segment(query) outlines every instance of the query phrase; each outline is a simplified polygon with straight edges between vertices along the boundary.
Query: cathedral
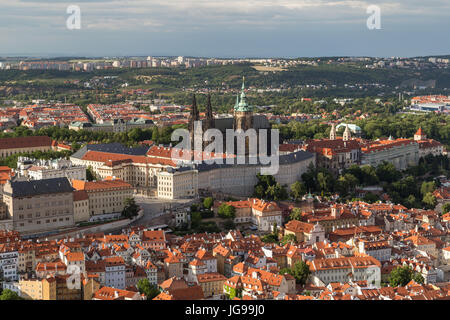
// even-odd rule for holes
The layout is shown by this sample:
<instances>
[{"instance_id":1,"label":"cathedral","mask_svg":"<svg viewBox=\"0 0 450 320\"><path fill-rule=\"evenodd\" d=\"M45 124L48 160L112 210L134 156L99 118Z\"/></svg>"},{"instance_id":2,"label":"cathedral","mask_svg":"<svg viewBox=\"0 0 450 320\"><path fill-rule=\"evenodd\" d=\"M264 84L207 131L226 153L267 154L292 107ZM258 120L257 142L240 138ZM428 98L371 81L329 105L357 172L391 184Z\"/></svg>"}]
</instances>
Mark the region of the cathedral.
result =
<instances>
[{"instance_id":1,"label":"cathedral","mask_svg":"<svg viewBox=\"0 0 450 320\"><path fill-rule=\"evenodd\" d=\"M258 143L259 145L259 136L262 129L267 129L267 143L268 147L267 154L270 155L271 138L270 133L271 125L265 115L254 114L253 109L247 102L247 98L245 92L245 84L243 79L242 87L240 94L236 96L236 102L233 109L233 117L225 118L214 118L212 110L210 95L208 94L205 116L205 119L200 119L195 94L193 97L193 101L188 123L188 128L192 141L194 137L194 121L202 121L202 126L203 132L209 129L215 128L221 131L223 135L224 153L226 150L226 130L231 129L236 130L241 129L245 131L249 129L255 129L257 133ZM248 154L248 138L246 138L246 154ZM204 142L203 146L207 145L211 142ZM258 150L258 153L264 152L264 150ZM236 142L235 144L235 153L236 151Z\"/></svg>"}]
</instances>

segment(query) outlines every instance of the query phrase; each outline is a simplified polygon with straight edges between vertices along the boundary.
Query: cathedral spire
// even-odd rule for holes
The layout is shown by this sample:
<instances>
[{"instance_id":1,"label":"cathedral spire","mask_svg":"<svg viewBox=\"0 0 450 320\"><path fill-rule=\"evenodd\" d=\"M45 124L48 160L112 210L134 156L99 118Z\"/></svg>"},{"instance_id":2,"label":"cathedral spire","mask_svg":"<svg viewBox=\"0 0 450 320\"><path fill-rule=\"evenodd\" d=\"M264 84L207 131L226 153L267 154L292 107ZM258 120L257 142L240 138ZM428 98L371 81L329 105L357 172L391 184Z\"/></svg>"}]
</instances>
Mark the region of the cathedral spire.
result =
<instances>
[{"instance_id":1,"label":"cathedral spire","mask_svg":"<svg viewBox=\"0 0 450 320\"><path fill-rule=\"evenodd\" d=\"M199 120L199 114L197 106L196 97L194 93L193 98L191 110L188 121L189 130L192 132L193 132L194 126L194 122Z\"/></svg>"},{"instance_id":2,"label":"cathedral spire","mask_svg":"<svg viewBox=\"0 0 450 320\"><path fill-rule=\"evenodd\" d=\"M237 100L236 103L235 107L235 111L241 111L246 112L250 111L250 106L247 104L245 92L245 77L243 77L242 83L242 87L240 97L240 101Z\"/></svg>"},{"instance_id":3,"label":"cathedral spire","mask_svg":"<svg viewBox=\"0 0 450 320\"><path fill-rule=\"evenodd\" d=\"M205 130L209 129L214 127L214 118L212 110L211 99L211 97L209 93L208 94L207 98L206 115L206 123Z\"/></svg>"}]
</instances>

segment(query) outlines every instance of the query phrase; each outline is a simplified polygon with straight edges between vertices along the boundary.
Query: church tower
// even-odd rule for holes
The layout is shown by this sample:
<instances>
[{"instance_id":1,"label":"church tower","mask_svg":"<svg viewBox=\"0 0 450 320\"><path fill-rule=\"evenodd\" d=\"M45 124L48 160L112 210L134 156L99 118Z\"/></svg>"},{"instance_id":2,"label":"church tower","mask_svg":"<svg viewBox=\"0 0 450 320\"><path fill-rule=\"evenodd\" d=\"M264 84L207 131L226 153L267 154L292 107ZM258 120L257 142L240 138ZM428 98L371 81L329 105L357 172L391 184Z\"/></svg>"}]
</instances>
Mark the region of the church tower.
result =
<instances>
[{"instance_id":1,"label":"church tower","mask_svg":"<svg viewBox=\"0 0 450 320\"><path fill-rule=\"evenodd\" d=\"M206 116L206 121L205 121L203 130L205 131L209 129L214 128L214 118L212 110L211 101L211 97L209 93L207 97Z\"/></svg>"},{"instance_id":2,"label":"church tower","mask_svg":"<svg viewBox=\"0 0 450 320\"><path fill-rule=\"evenodd\" d=\"M253 128L253 113L251 108L248 104L246 100L245 89L245 79L243 76L243 79L240 97L240 102L238 98L234 107L234 115L233 128L235 131L240 129L244 131ZM249 137L245 137L245 155L249 155ZM237 150L237 146L235 143L235 153Z\"/></svg>"},{"instance_id":3,"label":"church tower","mask_svg":"<svg viewBox=\"0 0 450 320\"><path fill-rule=\"evenodd\" d=\"M336 140L336 124L334 123L332 123L332 127L330 133L330 138L328 139L332 140Z\"/></svg>"},{"instance_id":4,"label":"church tower","mask_svg":"<svg viewBox=\"0 0 450 320\"><path fill-rule=\"evenodd\" d=\"M253 113L250 106L247 104L245 92L245 78L243 78L242 87L240 97L240 102L237 98L236 104L234 107L234 124L233 129L236 130L241 129L245 131L253 127Z\"/></svg>"},{"instance_id":5,"label":"church tower","mask_svg":"<svg viewBox=\"0 0 450 320\"><path fill-rule=\"evenodd\" d=\"M417 141L426 140L427 138L427 137L423 132L423 131L420 126L419 129L417 131L414 136L414 140Z\"/></svg>"},{"instance_id":6,"label":"church tower","mask_svg":"<svg viewBox=\"0 0 450 320\"><path fill-rule=\"evenodd\" d=\"M343 141L349 141L351 139L351 135L350 130L348 126L348 124L346 124L346 126L345 130L343 134Z\"/></svg>"},{"instance_id":7,"label":"church tower","mask_svg":"<svg viewBox=\"0 0 450 320\"><path fill-rule=\"evenodd\" d=\"M188 129L190 134L191 142L191 148L193 151L194 147L194 125L195 121L199 121L199 112L197 106L196 97L194 93L193 98L193 100L190 114L188 120Z\"/></svg>"}]
</instances>

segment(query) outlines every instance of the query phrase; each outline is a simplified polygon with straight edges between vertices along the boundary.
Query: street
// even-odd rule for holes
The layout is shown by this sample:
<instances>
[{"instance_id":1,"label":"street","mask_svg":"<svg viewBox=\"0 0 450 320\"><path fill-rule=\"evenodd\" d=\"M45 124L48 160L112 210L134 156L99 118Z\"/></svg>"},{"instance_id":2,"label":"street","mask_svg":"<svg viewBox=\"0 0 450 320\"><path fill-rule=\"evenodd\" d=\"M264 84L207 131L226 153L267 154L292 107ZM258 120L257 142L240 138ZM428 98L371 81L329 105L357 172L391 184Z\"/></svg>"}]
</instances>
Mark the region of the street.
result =
<instances>
[{"instance_id":1,"label":"street","mask_svg":"<svg viewBox=\"0 0 450 320\"><path fill-rule=\"evenodd\" d=\"M139 226L137 225L149 226L163 224L164 218L162 217L164 214L164 210L182 208L180 207L189 208L194 199L167 200L158 199L139 196L134 196L136 204L140 206L144 211L144 216L140 219L129 225L132 226Z\"/></svg>"}]
</instances>

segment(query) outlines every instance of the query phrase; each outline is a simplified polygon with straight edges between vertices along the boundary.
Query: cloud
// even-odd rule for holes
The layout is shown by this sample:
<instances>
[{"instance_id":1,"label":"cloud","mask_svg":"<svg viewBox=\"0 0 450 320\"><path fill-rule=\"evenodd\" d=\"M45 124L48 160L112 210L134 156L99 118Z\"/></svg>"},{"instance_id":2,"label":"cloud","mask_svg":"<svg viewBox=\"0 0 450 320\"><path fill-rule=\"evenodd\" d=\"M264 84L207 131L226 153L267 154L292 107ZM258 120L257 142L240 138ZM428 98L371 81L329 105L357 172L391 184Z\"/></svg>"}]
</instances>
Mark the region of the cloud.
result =
<instances>
[{"instance_id":1,"label":"cloud","mask_svg":"<svg viewBox=\"0 0 450 320\"><path fill-rule=\"evenodd\" d=\"M132 39L169 37L175 41L183 42L181 38L177 38L177 34L184 35L188 33L195 35L215 34L225 35L231 39L241 37L242 33L259 35L264 33L277 34L316 34L316 39L327 39L326 33L333 34L329 41L334 41L334 31L347 32L356 36L358 32L364 32L367 17L366 8L371 4L380 5L383 29L391 31L382 35L391 39L397 30L414 28L431 29L435 26L437 31L444 32L437 29L437 22L447 24L450 1L446 0L399 0L252 0L245 1L229 0L71 0L0 0L0 34L8 52L13 50L18 38L28 39L37 34L39 39L30 39L39 46L39 40L48 45L48 51L57 46L56 39L67 37L66 21L67 17L66 8L73 4L81 7L81 31L71 31L70 36L75 38L79 33L81 42L95 44L104 39L112 39L118 35ZM91 39L83 39L87 34Z\"/></svg>"}]
</instances>

